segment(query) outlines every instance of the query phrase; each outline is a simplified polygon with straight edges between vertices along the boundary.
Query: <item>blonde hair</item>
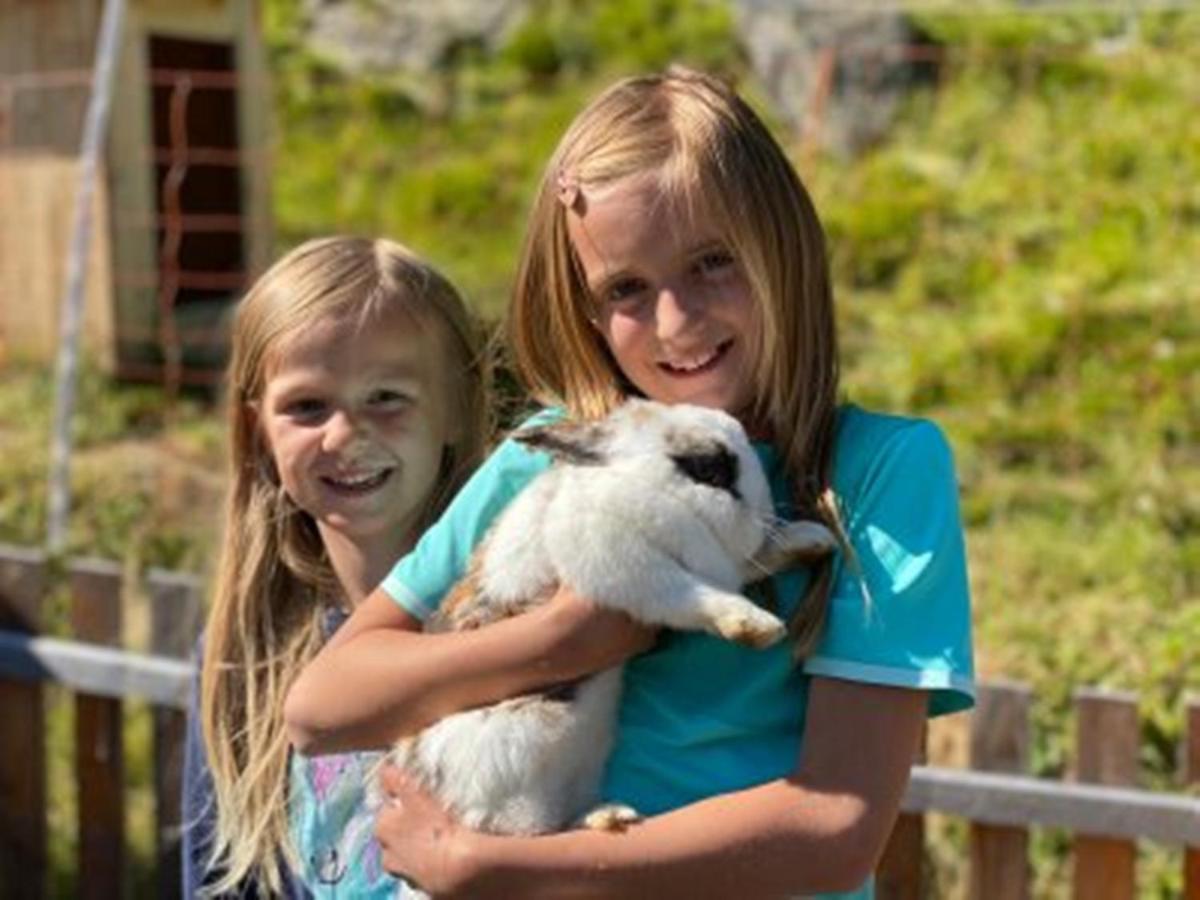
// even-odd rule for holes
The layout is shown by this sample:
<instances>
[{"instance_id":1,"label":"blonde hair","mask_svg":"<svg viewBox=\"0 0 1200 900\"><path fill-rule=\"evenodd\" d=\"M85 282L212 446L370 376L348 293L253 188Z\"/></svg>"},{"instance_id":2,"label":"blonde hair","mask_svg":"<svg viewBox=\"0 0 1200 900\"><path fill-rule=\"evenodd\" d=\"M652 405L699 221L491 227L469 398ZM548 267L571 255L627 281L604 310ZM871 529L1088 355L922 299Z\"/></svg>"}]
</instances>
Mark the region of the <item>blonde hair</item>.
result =
<instances>
[{"instance_id":1,"label":"blonde hair","mask_svg":"<svg viewBox=\"0 0 1200 900\"><path fill-rule=\"evenodd\" d=\"M811 199L782 149L750 107L726 83L701 73L674 66L665 73L621 80L595 99L572 123L549 162L534 203L519 265L508 321L509 341L516 369L540 403L564 405L572 416L598 418L620 404L630 391L591 318L593 302L568 235L567 198L635 177L655 179L664 196L679 202L685 210L703 210L718 226L747 276L759 309L760 333L754 336L754 420L768 425L794 488L796 515L820 518L842 534L829 479L838 390L837 338L824 234ZM790 626L797 656L808 653L823 629L831 584L831 560L820 564Z\"/></svg>"},{"instance_id":2,"label":"blonde hair","mask_svg":"<svg viewBox=\"0 0 1200 900\"><path fill-rule=\"evenodd\" d=\"M286 690L322 642L322 616L339 589L314 521L286 497L251 408L263 395L273 360L289 340L321 320L351 316L366 325L371 317L396 309L409 316L416 331L438 328L447 357L445 375L453 384L443 394L455 402L456 442L446 447L439 481L431 487L421 527L427 526L480 459L488 436L488 368L476 326L454 287L433 268L398 243L350 237L333 237L306 242L283 257L258 280L236 311L227 377L230 477L224 532L206 631L201 677L200 712L203 737L214 785L216 824L210 863L220 876L211 893L229 891L249 877L273 894L283 889L283 865L297 863L289 832L287 783L289 747L281 715Z\"/></svg>"}]
</instances>

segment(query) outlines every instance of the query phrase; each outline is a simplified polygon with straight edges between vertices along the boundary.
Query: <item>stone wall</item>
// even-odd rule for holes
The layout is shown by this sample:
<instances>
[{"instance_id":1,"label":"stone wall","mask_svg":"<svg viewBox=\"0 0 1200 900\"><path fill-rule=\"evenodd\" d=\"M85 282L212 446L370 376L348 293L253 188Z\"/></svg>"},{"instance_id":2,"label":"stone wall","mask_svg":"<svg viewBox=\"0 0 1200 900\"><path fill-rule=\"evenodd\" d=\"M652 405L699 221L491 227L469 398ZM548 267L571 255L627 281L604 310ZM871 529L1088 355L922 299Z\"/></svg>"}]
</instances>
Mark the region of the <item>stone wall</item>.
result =
<instances>
[{"instance_id":1,"label":"stone wall","mask_svg":"<svg viewBox=\"0 0 1200 900\"><path fill-rule=\"evenodd\" d=\"M818 130L821 141L836 152L854 152L879 139L889 127L901 97L913 82L928 75L927 67L906 57L905 45L917 39L903 14L881 7L877 12L858 5L846 12L826 0L731 0L738 37L778 114L798 132ZM454 52L466 44L489 52L499 49L529 12L529 0L349 0L307 0L308 44L313 51L346 72L394 75L419 105L438 108L437 79L428 77L452 63Z\"/></svg>"}]
</instances>

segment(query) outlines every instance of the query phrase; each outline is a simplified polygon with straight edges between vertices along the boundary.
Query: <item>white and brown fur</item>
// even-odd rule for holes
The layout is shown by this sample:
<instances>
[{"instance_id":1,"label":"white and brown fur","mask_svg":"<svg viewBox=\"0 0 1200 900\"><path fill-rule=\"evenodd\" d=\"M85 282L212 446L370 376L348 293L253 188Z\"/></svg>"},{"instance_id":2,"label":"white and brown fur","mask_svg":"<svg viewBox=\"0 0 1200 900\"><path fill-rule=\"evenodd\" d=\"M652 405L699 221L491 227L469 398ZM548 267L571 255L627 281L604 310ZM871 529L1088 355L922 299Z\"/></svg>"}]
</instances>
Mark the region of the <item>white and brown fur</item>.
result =
<instances>
[{"instance_id":1,"label":"white and brown fur","mask_svg":"<svg viewBox=\"0 0 1200 900\"><path fill-rule=\"evenodd\" d=\"M767 480L739 423L720 411L633 400L596 423L565 423L522 430L514 438L556 457L553 467L533 481L501 515L471 560L468 574L452 591L426 628L443 631L468 630L547 601L561 582L601 606L619 609L647 625L708 632L752 647L766 647L785 636L784 623L739 593L742 585L788 565L828 553L835 541L824 527L808 521L776 527ZM398 743L392 758L413 773L467 826L497 833L530 834L559 830L579 822L598 828L619 828L637 814L620 805L595 809L603 766L610 749L621 682L619 667L565 686L453 715Z\"/></svg>"}]
</instances>

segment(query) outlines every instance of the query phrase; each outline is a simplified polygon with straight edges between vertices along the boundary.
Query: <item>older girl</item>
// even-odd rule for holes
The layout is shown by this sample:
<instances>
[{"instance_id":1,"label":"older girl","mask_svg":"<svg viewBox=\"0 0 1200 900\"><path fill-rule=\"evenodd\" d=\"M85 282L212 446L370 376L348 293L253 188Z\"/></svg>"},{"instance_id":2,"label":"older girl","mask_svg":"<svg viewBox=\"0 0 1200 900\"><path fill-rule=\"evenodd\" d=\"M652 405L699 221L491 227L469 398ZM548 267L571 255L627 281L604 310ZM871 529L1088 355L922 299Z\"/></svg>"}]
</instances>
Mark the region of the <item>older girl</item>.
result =
<instances>
[{"instance_id":1,"label":"older girl","mask_svg":"<svg viewBox=\"0 0 1200 900\"><path fill-rule=\"evenodd\" d=\"M972 704L972 665L965 557L951 454L939 429L927 421L871 413L840 401L834 314L823 232L807 193L782 150L750 108L724 83L694 71L675 70L618 82L579 114L551 159L534 206L512 301L510 340L519 371L535 395L559 415L596 418L632 396L722 408L745 424L771 477L778 513L789 518L818 518L844 536L842 550L828 563L772 579L774 598L791 620L793 645L754 652L702 634L671 634L627 666L616 742L605 777L604 799L631 804L649 817L619 835L582 831L532 837L483 835L464 829L396 770L386 777L395 803L381 811L378 827L388 866L439 897L779 897L841 891L864 895L900 804L924 719ZM452 711L587 674L645 647L646 636L563 589L553 603L471 634L423 635L413 632L462 571L467 555L496 513L548 463L508 441L492 456L439 521L296 682L287 706L290 730L304 750L386 741Z\"/></svg>"}]
</instances>

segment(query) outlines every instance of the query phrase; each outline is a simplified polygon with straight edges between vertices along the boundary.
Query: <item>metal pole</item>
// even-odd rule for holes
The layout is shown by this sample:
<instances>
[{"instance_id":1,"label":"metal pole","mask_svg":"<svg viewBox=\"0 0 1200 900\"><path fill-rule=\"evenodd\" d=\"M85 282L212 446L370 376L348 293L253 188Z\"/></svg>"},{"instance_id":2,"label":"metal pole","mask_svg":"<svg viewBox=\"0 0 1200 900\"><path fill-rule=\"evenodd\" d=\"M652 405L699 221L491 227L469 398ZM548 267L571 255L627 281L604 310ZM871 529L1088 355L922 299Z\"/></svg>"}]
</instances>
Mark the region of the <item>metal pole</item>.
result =
<instances>
[{"instance_id":1,"label":"metal pole","mask_svg":"<svg viewBox=\"0 0 1200 900\"><path fill-rule=\"evenodd\" d=\"M91 89L80 153L80 174L73 215L73 233L67 260L66 277L60 312L59 344L56 363L54 416L51 439L48 485L47 546L52 553L61 552L65 547L70 501L70 460L72 445L71 424L74 410L86 264L91 238L94 187L106 133L115 61L125 13L126 0L108 0L104 8L97 44Z\"/></svg>"}]
</instances>

